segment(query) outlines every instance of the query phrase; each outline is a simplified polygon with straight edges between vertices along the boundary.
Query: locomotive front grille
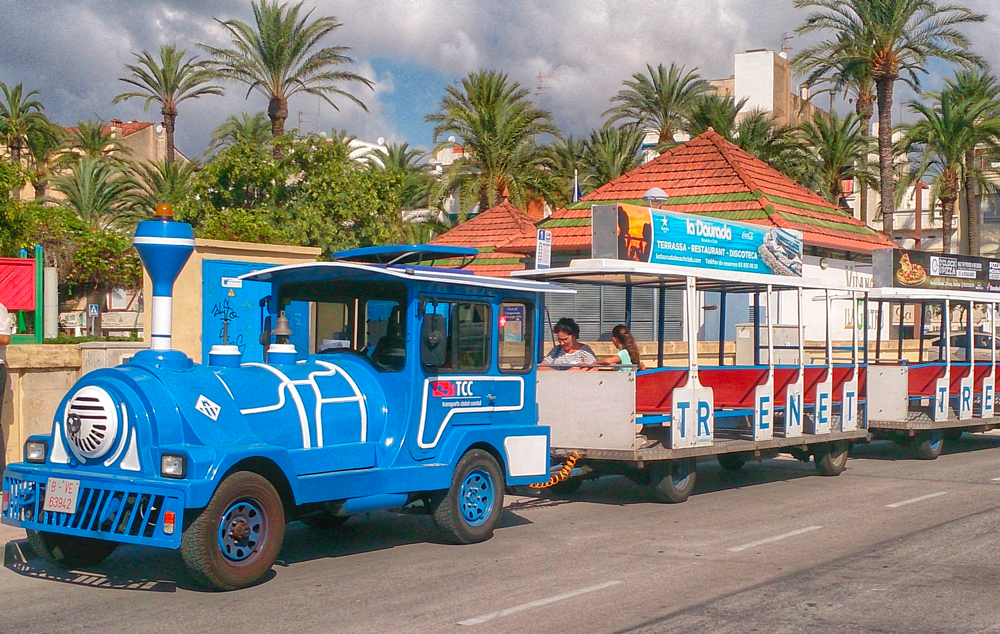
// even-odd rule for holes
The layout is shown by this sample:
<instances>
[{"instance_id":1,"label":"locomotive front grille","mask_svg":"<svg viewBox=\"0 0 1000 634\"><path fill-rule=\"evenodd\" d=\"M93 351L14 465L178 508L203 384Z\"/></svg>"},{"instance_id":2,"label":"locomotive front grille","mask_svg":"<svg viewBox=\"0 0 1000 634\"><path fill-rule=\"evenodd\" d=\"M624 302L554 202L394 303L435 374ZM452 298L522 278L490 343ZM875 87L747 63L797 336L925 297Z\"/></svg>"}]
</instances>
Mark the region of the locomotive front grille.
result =
<instances>
[{"instance_id":1,"label":"locomotive front grille","mask_svg":"<svg viewBox=\"0 0 1000 634\"><path fill-rule=\"evenodd\" d=\"M171 498L165 494L94 486L82 482L75 513L70 514L43 510L46 487L46 483L7 477L4 480L4 491L8 497L7 506L2 515L7 519L26 524L38 530L51 529L55 532L66 529L91 533L98 538L128 537L141 539L146 538L162 537L162 529L156 530L165 504Z\"/></svg>"}]
</instances>

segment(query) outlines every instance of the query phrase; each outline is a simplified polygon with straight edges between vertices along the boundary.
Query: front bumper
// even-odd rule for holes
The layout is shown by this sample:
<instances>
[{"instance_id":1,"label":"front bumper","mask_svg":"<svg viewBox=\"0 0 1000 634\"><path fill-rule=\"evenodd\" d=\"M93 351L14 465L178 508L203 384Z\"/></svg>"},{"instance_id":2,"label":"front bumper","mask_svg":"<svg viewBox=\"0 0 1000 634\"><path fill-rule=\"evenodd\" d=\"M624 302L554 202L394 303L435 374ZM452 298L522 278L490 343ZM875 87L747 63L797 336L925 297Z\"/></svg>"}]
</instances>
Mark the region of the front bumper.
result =
<instances>
[{"instance_id":1,"label":"front bumper","mask_svg":"<svg viewBox=\"0 0 1000 634\"><path fill-rule=\"evenodd\" d=\"M49 468L41 469L20 464L8 467L3 478L3 494L7 501L0 514L0 522L27 529L93 538L123 543L179 549L183 523L184 491L179 488L146 483L124 478L98 476L76 472L66 472ZM66 478L80 481L80 487L75 514L42 510L48 477ZM167 511L173 511L175 518L173 531L170 535L164 531L163 517Z\"/></svg>"}]
</instances>

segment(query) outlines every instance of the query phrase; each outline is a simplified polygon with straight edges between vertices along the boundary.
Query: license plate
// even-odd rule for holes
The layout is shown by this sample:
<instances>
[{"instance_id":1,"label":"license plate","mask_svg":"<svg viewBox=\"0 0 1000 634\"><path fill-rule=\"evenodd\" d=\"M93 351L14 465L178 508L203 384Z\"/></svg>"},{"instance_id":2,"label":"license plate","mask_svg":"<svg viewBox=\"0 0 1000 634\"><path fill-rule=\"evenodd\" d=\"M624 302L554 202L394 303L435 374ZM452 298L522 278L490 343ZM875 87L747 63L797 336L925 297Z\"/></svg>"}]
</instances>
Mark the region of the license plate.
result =
<instances>
[{"instance_id":1,"label":"license plate","mask_svg":"<svg viewBox=\"0 0 1000 634\"><path fill-rule=\"evenodd\" d=\"M58 478L48 478L44 503L43 510L70 514L74 514L76 510L78 497L80 489L80 482L77 480Z\"/></svg>"}]
</instances>

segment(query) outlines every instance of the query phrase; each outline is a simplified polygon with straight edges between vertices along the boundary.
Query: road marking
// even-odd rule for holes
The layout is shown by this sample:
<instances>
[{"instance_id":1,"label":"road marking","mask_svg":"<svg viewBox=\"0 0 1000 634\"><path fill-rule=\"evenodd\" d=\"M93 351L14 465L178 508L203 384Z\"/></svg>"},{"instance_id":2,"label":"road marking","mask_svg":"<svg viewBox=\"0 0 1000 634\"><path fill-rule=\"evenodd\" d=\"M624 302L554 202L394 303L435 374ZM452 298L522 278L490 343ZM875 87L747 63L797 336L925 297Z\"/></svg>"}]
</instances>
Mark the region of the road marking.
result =
<instances>
[{"instance_id":1,"label":"road marking","mask_svg":"<svg viewBox=\"0 0 1000 634\"><path fill-rule=\"evenodd\" d=\"M622 583L621 581L614 580L564 593L546 598L523 604L459 622L458 625L477 625L494 619L511 615L519 612L546 605L578 596L588 593L598 591Z\"/></svg>"},{"instance_id":2,"label":"road marking","mask_svg":"<svg viewBox=\"0 0 1000 634\"><path fill-rule=\"evenodd\" d=\"M784 534L774 536L727 549L730 552L739 552L762 545L782 540L791 537L817 530L824 528L816 525L794 530Z\"/></svg>"},{"instance_id":3,"label":"road marking","mask_svg":"<svg viewBox=\"0 0 1000 634\"><path fill-rule=\"evenodd\" d=\"M1000 481L1000 477L996 478L991 479L991 481Z\"/></svg>"},{"instance_id":4,"label":"road marking","mask_svg":"<svg viewBox=\"0 0 1000 634\"><path fill-rule=\"evenodd\" d=\"M937 497L947 494L947 492L939 492L930 494L886 505L889 508L895 508Z\"/></svg>"}]
</instances>

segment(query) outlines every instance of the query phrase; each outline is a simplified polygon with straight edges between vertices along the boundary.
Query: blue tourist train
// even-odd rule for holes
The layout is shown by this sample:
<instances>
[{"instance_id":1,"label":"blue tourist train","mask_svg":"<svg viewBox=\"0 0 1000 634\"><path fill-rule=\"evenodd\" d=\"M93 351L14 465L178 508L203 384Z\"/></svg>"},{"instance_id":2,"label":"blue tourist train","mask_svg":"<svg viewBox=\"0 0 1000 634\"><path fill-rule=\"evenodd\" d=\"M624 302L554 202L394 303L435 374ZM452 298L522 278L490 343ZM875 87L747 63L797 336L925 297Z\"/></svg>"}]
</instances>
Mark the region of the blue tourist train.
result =
<instances>
[{"instance_id":1,"label":"blue tourist train","mask_svg":"<svg viewBox=\"0 0 1000 634\"><path fill-rule=\"evenodd\" d=\"M27 529L32 545L49 559L70 566L99 564L121 543L180 549L186 564L201 584L220 590L252 585L269 571L281 548L285 524L296 519L320 528L336 527L352 514L423 501L449 542L474 543L491 537L503 505L505 487L543 482L549 477L549 429L537 423L535 363L543 292L567 292L556 285L526 280L486 278L419 264L430 257L467 258L473 250L443 247L382 247L342 252L331 261L269 268L243 277L270 284L260 331L267 352L264 362L243 362L238 346L214 345L204 365L171 348L172 287L195 245L190 225L173 221L169 208L160 208L155 219L140 223L133 240L153 284L151 346L121 366L92 372L83 377L61 403L49 435L32 436L25 445L24 462L8 466L3 479L2 522ZM309 324L290 324L284 310L297 302L308 304ZM294 327L311 328L309 351L288 342Z\"/></svg>"}]
</instances>

